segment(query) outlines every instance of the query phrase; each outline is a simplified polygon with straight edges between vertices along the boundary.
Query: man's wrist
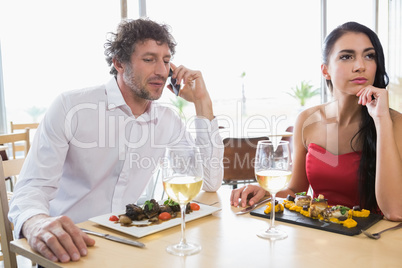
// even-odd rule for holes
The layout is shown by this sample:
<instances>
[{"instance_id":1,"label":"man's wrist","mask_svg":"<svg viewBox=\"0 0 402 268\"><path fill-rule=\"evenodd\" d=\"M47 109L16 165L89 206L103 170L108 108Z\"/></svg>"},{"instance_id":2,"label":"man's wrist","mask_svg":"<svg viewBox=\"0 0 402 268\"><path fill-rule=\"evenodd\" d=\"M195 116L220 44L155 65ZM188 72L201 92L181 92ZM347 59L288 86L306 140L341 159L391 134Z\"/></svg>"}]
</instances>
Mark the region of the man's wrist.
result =
<instances>
[{"instance_id":1,"label":"man's wrist","mask_svg":"<svg viewBox=\"0 0 402 268\"><path fill-rule=\"evenodd\" d=\"M26 220L22 226L21 231L21 235L22 237L26 237L25 233L26 234L27 234L31 233L31 229L35 222L41 220L41 219L49 217L48 215L44 214L38 214L36 215L35 215Z\"/></svg>"},{"instance_id":2,"label":"man's wrist","mask_svg":"<svg viewBox=\"0 0 402 268\"><path fill-rule=\"evenodd\" d=\"M214 117L212 105L212 102L209 97L207 100L202 101L198 101L194 102L195 107L197 116L209 119L211 122L214 118Z\"/></svg>"}]
</instances>

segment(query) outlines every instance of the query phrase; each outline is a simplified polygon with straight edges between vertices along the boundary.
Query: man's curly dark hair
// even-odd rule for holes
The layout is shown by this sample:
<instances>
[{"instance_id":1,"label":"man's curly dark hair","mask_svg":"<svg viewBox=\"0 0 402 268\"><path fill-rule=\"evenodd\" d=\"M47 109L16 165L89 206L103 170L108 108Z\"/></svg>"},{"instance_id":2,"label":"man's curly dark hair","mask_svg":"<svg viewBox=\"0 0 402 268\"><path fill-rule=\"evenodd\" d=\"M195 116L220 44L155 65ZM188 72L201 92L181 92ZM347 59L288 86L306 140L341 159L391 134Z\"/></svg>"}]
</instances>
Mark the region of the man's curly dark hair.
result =
<instances>
[{"instance_id":1,"label":"man's curly dark hair","mask_svg":"<svg viewBox=\"0 0 402 268\"><path fill-rule=\"evenodd\" d=\"M155 41L160 45L167 44L173 57L175 51L176 43L169 31L170 26L159 24L148 19L136 19L138 20L123 21L119 26L116 33L111 33L111 36L104 45L106 60L109 66L111 66L110 74L117 76L117 71L113 65L113 59L115 59L122 63L126 63L130 61L131 54L134 52L136 44L150 39Z\"/></svg>"}]
</instances>

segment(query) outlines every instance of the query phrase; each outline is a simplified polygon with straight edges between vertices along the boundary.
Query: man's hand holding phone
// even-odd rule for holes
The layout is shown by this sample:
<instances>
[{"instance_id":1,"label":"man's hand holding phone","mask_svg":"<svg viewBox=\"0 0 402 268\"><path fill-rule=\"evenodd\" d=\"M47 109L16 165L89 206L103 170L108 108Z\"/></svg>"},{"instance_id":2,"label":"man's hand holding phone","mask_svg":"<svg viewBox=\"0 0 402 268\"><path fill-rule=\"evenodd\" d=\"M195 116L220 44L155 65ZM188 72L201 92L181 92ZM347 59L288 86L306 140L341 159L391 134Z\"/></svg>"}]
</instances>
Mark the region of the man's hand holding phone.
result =
<instances>
[{"instance_id":1,"label":"man's hand holding phone","mask_svg":"<svg viewBox=\"0 0 402 268\"><path fill-rule=\"evenodd\" d=\"M169 74L169 83L172 88L173 91L176 96L180 95L179 94L180 89L181 85L179 84L177 84L177 79L172 78L173 72L173 71L170 67Z\"/></svg>"},{"instance_id":2,"label":"man's hand holding phone","mask_svg":"<svg viewBox=\"0 0 402 268\"><path fill-rule=\"evenodd\" d=\"M187 101L194 103L196 110L196 115L212 120L214 117L212 107L212 102L206 87L204 80L200 71L191 70L181 65L177 67L172 63L171 65L172 74L170 78L170 85L167 87L172 91L178 96L180 90L180 96ZM180 82L183 83L183 86L180 85ZM172 85L173 82L175 86Z\"/></svg>"}]
</instances>

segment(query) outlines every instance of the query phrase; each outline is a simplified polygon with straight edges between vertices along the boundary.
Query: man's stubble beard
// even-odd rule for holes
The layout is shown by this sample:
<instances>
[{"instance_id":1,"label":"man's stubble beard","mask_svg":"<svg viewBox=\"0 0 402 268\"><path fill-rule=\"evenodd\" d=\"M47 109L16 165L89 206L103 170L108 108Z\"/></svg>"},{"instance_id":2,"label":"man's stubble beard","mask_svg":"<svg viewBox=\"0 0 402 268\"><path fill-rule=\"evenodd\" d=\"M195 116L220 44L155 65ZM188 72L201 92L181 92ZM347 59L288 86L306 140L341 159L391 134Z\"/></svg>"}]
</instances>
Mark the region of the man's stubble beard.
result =
<instances>
[{"instance_id":1,"label":"man's stubble beard","mask_svg":"<svg viewBox=\"0 0 402 268\"><path fill-rule=\"evenodd\" d=\"M130 65L128 64L127 64L123 74L123 80L124 82L130 89L136 97L144 99L153 101L154 100L158 100L160 97L160 95L156 97L152 97L149 92L149 91L146 90L144 86L143 86L138 82L136 80L134 76L134 74Z\"/></svg>"}]
</instances>

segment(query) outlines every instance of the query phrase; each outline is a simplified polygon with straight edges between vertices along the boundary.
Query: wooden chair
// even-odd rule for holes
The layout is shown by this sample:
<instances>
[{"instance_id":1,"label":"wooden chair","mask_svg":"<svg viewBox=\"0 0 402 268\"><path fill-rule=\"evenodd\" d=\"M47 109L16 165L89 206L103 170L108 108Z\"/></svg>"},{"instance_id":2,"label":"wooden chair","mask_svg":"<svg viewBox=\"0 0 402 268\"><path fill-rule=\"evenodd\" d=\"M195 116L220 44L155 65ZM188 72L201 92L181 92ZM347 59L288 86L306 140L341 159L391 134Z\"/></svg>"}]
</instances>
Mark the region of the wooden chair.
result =
<instances>
[{"instance_id":1,"label":"wooden chair","mask_svg":"<svg viewBox=\"0 0 402 268\"><path fill-rule=\"evenodd\" d=\"M28 128L31 129L37 129L39 125L39 123L14 124L11 120L10 125L11 134L12 133L17 133ZM16 153L20 151L24 151L25 150L25 146L14 142L12 144L12 152L14 160L16 157Z\"/></svg>"},{"instance_id":2,"label":"wooden chair","mask_svg":"<svg viewBox=\"0 0 402 268\"><path fill-rule=\"evenodd\" d=\"M4 268L16 268L17 266L16 254L10 251L10 243L13 239L13 235L12 232L13 228L11 223L8 219L9 205L8 195L6 189L5 178L19 174L22 167L23 162L13 159L5 161L3 162L0 158L0 203L1 207L0 212L0 238L2 255L2 259L4 262Z\"/></svg>"},{"instance_id":3,"label":"wooden chair","mask_svg":"<svg viewBox=\"0 0 402 268\"><path fill-rule=\"evenodd\" d=\"M224 170L223 185L232 185L235 190L238 184L244 184L249 183L256 182L254 170L254 165L257 143L261 140L268 140L268 137L262 136L264 137L244 138L225 138L223 141L224 147L224 155L223 164Z\"/></svg>"},{"instance_id":4,"label":"wooden chair","mask_svg":"<svg viewBox=\"0 0 402 268\"><path fill-rule=\"evenodd\" d=\"M24 147L24 151L25 153L23 158L13 158L6 161L15 160L17 160L9 163L23 163L25 158L28 153L30 146L30 140L29 136L30 130L28 127L24 132L20 133L13 133L0 135L0 144L7 144L17 142L22 142L25 144ZM12 177L8 176L4 177L8 180L10 180L10 186L11 192L13 189L13 184Z\"/></svg>"}]
</instances>

